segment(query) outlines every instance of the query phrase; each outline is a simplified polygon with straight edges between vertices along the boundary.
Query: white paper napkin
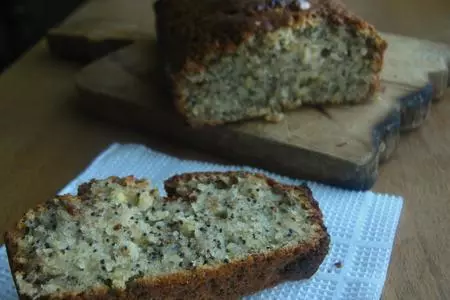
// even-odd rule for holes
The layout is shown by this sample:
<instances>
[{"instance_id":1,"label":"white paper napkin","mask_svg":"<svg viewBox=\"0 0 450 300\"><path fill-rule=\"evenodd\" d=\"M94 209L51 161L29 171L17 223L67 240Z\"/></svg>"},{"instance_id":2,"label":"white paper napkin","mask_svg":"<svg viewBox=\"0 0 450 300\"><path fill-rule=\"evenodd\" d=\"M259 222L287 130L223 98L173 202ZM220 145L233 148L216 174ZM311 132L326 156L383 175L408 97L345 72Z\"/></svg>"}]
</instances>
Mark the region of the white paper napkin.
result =
<instances>
[{"instance_id":1,"label":"white paper napkin","mask_svg":"<svg viewBox=\"0 0 450 300\"><path fill-rule=\"evenodd\" d=\"M329 254L314 277L307 281L286 283L251 296L247 299L307 299L311 300L364 299L380 299L388 268L394 239L401 212L403 201L401 197L364 192L348 191L315 183L308 183L323 212L326 225L331 236L331 246ZM249 167L227 166L178 159L152 150L140 145L126 144L128 145L113 144L107 150L100 154L86 170L64 188L59 194L75 193L78 185L92 178L104 178L111 175L121 176L132 175L148 178L164 194L162 181L177 173L200 171L219 171L245 169L251 171L260 171ZM14 300L18 299L11 277L4 246L0 250L0 300ZM275 179L292 184L299 184L303 181L287 178L264 172Z\"/></svg>"}]
</instances>

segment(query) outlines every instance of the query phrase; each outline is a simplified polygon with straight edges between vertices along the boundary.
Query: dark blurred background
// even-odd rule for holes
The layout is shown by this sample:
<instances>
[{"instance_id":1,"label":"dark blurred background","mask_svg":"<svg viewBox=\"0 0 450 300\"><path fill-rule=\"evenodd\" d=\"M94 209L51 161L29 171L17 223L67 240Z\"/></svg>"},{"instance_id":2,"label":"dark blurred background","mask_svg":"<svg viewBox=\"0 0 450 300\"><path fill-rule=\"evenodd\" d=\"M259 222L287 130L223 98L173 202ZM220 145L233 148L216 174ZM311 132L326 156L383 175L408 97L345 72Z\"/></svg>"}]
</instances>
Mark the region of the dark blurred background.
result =
<instances>
[{"instance_id":1,"label":"dark blurred background","mask_svg":"<svg viewBox=\"0 0 450 300\"><path fill-rule=\"evenodd\" d=\"M61 22L64 19L84 0L0 0L0 73L31 47L45 35L47 30Z\"/></svg>"}]
</instances>

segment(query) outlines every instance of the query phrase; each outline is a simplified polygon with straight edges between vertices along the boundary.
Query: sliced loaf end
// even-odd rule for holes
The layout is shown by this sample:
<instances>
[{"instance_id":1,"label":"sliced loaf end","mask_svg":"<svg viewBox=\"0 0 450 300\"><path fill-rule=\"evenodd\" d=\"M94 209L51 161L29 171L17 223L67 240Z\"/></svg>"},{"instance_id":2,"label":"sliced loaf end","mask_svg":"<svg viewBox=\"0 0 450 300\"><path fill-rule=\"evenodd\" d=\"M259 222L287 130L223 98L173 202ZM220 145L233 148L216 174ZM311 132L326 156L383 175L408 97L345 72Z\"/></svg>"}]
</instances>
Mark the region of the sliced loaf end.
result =
<instances>
[{"instance_id":1,"label":"sliced loaf end","mask_svg":"<svg viewBox=\"0 0 450 300\"><path fill-rule=\"evenodd\" d=\"M191 126L214 125L263 118L274 120L281 113L294 110L306 105L343 104L352 104L370 101L379 92L380 78L387 44L374 27L347 9L341 0L272 0L223 0L219 1L197 0L194 6L190 0L158 0L154 6L156 19L157 41L164 73L168 79L173 100L177 109Z\"/></svg>"}]
</instances>

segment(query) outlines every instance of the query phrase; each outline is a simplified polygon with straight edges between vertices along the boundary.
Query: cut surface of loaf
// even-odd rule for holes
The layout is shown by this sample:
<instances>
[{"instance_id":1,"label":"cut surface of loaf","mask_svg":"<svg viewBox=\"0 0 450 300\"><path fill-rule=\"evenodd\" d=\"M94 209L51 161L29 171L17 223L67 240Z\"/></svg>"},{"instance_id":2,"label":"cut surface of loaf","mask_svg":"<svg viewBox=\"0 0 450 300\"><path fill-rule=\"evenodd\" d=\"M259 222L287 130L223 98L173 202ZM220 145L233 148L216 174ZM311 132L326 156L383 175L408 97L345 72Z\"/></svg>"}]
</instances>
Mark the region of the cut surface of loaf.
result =
<instances>
[{"instance_id":1,"label":"cut surface of loaf","mask_svg":"<svg viewBox=\"0 0 450 300\"><path fill-rule=\"evenodd\" d=\"M260 117L270 118L284 111L294 109L304 104L356 103L371 99L377 91L386 43L372 26L351 13L337 0L158 0L154 7L156 16L157 38L165 73L169 79L174 100L178 109L191 125L219 124Z\"/></svg>"},{"instance_id":2,"label":"cut surface of loaf","mask_svg":"<svg viewBox=\"0 0 450 300\"><path fill-rule=\"evenodd\" d=\"M19 295L24 299L228 299L250 294L288 280L306 279L314 274L328 252L329 236L323 223L321 211L307 186L285 186L261 175L242 172L220 173L191 173L172 177L164 184L168 195L164 199L145 181L131 177L93 180L80 186L77 196L67 195L59 196L30 211L21 219L16 228L6 234L6 245L11 268Z\"/></svg>"}]
</instances>

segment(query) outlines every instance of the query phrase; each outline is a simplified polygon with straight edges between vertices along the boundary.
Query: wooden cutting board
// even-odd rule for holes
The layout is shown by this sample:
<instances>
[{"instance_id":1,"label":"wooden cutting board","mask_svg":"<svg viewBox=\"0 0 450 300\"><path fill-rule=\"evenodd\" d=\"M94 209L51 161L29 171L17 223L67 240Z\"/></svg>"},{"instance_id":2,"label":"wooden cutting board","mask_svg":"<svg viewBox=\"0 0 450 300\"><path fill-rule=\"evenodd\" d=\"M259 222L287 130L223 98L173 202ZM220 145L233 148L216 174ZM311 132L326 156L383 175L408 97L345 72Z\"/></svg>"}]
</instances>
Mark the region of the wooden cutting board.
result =
<instances>
[{"instance_id":1,"label":"wooden cutting board","mask_svg":"<svg viewBox=\"0 0 450 300\"><path fill-rule=\"evenodd\" d=\"M448 63L450 59L450 47L425 41L383 33L389 44L382 76L383 82L383 91L378 99L369 103L353 106L306 107L287 114L280 123L275 124L257 120L238 124L196 129L187 126L173 108L169 100L159 87L158 83L160 76L155 70L155 38L151 10L145 12L150 27L144 31L133 21L122 16L118 22L112 22L113 16L109 15L109 22L102 17L70 21L49 33L49 46L53 53L66 58L92 60L107 55L93 62L82 70L76 80L81 102L88 112L100 117L181 143L226 158L233 163L250 165L289 176L322 182L347 188L364 190L371 188L377 177L379 164L387 160L395 150L401 131L414 129L422 125L428 115L432 100L441 98L448 85ZM110 51L122 47L119 51L108 54Z\"/></svg>"}]
</instances>

